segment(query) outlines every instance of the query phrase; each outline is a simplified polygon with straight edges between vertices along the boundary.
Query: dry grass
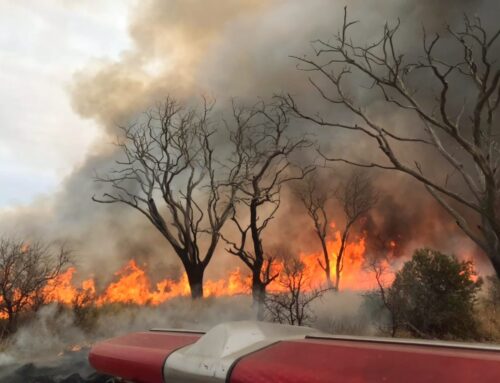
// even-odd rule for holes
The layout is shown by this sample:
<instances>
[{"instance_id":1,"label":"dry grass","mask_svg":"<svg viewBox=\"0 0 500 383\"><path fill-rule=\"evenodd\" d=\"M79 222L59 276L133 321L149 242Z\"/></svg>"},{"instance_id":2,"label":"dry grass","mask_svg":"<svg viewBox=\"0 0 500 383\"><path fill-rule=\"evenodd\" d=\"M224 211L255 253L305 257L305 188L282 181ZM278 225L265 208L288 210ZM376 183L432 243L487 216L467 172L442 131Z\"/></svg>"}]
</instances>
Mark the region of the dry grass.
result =
<instances>
[{"instance_id":1,"label":"dry grass","mask_svg":"<svg viewBox=\"0 0 500 383\"><path fill-rule=\"evenodd\" d=\"M500 304L493 304L487 301L482 301L478 306L478 311L477 316L479 324L480 330L484 337L484 341L489 342L496 343L500 343Z\"/></svg>"}]
</instances>

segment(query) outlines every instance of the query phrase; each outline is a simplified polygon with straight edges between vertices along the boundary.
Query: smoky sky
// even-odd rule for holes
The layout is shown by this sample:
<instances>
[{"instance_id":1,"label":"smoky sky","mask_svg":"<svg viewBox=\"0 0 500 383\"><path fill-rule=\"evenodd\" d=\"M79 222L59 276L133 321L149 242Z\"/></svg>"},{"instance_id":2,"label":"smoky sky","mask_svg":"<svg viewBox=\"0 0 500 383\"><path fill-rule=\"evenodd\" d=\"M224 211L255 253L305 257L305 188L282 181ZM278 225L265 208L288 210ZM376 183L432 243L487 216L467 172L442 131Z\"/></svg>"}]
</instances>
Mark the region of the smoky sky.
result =
<instances>
[{"instance_id":1,"label":"smoky sky","mask_svg":"<svg viewBox=\"0 0 500 383\"><path fill-rule=\"evenodd\" d=\"M75 261L83 273L111 277L116 268L132 257L154 265L155 273L176 275L180 264L166 242L139 213L120 205L99 205L91 201L91 195L102 193L104 186L92 181L96 171L105 172L112 168L117 153L112 144L118 125L128 125L150 107L170 94L184 102L197 102L201 94L217 98L217 113L228 114L232 97L243 103L254 103L259 97L268 98L277 93L286 92L296 95L306 107L327 114L331 112L327 105L317 103L305 74L296 68L296 63L289 55L311 54L310 42L316 38L328 39L339 30L345 4L351 17L360 21L354 33L355 38L368 41L381 32L385 22L401 21L399 44L409 55L418 55L422 44L418 38L423 26L429 31L443 33L446 24L459 26L464 13L482 16L484 25L496 25L500 10L498 1L419 0L341 1L334 0L286 1L242 0L144 0L137 3L130 12L129 31L133 46L114 61L92 63L74 75L69 94L74 111L83 118L95 121L104 134L102 141L95 143L84 162L69 175L58 192L31 205L5 214L1 223L4 232L68 241L75 250ZM378 206L361 228L371 233L370 251L379 251L390 240L400 241L402 254L410 247L425 246L445 247L441 250L458 251L465 245L474 250L455 225L419 185L402 175L376 171L373 176L381 196ZM270 246L285 246L291 253L318 249L308 217L290 193L285 191L283 204L265 239ZM362 153L373 150L370 144L362 140L351 140L348 133L321 129L296 120L292 125L295 134L314 133L325 149L338 155ZM222 243L208 271L209 275L220 276L222 270L240 265L238 261L226 254ZM333 187L350 170L337 168L324 180ZM381 109L379 118L394 124L406 125L405 116L387 115ZM333 208L332 217L342 223L342 217ZM367 98L366 104L376 104L378 100ZM350 118L347 114L337 118Z\"/></svg>"}]
</instances>

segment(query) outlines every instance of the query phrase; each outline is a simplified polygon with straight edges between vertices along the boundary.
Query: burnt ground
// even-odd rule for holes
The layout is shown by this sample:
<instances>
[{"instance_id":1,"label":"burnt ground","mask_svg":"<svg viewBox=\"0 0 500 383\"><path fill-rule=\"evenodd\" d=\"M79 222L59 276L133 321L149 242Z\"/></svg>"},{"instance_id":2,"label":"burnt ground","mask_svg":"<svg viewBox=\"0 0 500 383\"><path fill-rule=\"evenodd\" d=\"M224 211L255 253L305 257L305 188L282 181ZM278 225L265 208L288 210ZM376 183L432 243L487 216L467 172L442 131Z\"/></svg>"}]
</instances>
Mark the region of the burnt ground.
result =
<instances>
[{"instance_id":1,"label":"burnt ground","mask_svg":"<svg viewBox=\"0 0 500 383\"><path fill-rule=\"evenodd\" d=\"M25 363L15 363L0 366L0 383L113 383L115 380L110 377L96 373L90 366L87 359L89 348L74 352L69 352L54 358L50 358L46 360L41 360Z\"/></svg>"}]
</instances>

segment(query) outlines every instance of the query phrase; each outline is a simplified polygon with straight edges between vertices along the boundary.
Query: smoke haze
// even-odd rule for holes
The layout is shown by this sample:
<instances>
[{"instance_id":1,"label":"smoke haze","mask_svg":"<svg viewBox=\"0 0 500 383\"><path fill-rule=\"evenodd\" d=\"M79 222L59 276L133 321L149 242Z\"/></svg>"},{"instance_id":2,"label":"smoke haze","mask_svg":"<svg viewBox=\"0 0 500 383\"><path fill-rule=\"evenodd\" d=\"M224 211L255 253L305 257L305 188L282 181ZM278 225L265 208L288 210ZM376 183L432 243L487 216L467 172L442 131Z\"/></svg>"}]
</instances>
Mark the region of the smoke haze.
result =
<instances>
[{"instance_id":1,"label":"smoke haze","mask_svg":"<svg viewBox=\"0 0 500 383\"><path fill-rule=\"evenodd\" d=\"M132 258L148 263L155 277L178 276L180 264L166 242L139 213L117 205L98 205L91 201L91 195L102 193L105 187L92 181L96 170L103 174L112 167L118 154L112 144L119 125L127 125L138 119L144 111L170 94L187 103L195 103L203 93L217 99L217 112L228 116L232 96L242 103L254 103L258 97L269 98L275 93L286 92L297 95L307 108L327 114L331 112L327 106L318 104L305 74L296 69L296 62L288 56L310 54L310 41L319 38L327 39L339 29L345 3L341 1L321 0L304 1L224 0L144 0L136 3L130 13L129 31L132 44L117 60L95 61L76 74L70 88L72 107L82 118L94 120L101 129L101 139L93 145L84 162L69 175L56 195L37 200L33 204L3 213L0 229L7 234L68 241L75 250L75 259L82 276L95 275L105 282L120 265ZM398 251L403 255L418 246L434 246L446 251L478 254L477 249L460 232L454 223L419 186L407 177L380 172L373 175L381 196L378 206L362 227L368 234L370 252L383 251L391 240L398 241ZM373 2L357 0L348 2L350 18L361 20L353 35L360 40L379 35L386 21L402 20L399 46L411 56L419 53L421 42L418 38L423 23L430 32L442 31L446 23L459 26L464 12L480 15L485 25L494 25L500 11L500 4L494 0L474 1L388 0ZM270 246L284 246L292 252L317 250L310 221L289 191L283 205L266 238ZM295 134L315 133L325 152L354 157L371 150L371 145L346 133L324 130L294 121ZM240 264L228 255L221 244L207 273L219 278L222 271ZM387 115L381 107L376 117L404 130L412 127L405 115ZM324 178L333 187L348 173L349 169L339 168ZM424 166L433 160L424 153L410 153L412 157L421 156ZM377 105L377 99L363 99L367 105ZM341 215L333 213L334 220L341 224Z\"/></svg>"}]
</instances>

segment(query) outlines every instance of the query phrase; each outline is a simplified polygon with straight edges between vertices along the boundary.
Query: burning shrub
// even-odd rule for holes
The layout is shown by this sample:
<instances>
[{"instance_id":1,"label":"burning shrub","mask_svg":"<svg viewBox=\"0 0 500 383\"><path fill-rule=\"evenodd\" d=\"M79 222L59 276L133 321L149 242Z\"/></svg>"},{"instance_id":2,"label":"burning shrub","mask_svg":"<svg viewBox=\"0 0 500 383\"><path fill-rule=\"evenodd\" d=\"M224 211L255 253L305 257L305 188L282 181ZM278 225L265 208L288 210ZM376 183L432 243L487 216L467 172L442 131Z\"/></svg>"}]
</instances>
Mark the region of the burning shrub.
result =
<instances>
[{"instance_id":1,"label":"burning shrub","mask_svg":"<svg viewBox=\"0 0 500 383\"><path fill-rule=\"evenodd\" d=\"M267 294L265 304L268 318L273 322L284 323L294 325L303 325L314 319L311 307L312 302L321 297L326 290L319 290L311 287L311 282L305 273L305 267L304 263L296 259L286 260L278 280L283 290L278 292Z\"/></svg>"},{"instance_id":2,"label":"burning shrub","mask_svg":"<svg viewBox=\"0 0 500 383\"><path fill-rule=\"evenodd\" d=\"M48 284L59 276L63 268L69 261L69 253L64 247L54 250L52 246L38 242L27 244L23 242L6 239L0 239L0 318L4 319L5 323L2 330L3 334L10 334L16 329L19 316L26 312L32 311L44 303L44 299L48 292L46 291Z\"/></svg>"},{"instance_id":3,"label":"burning shrub","mask_svg":"<svg viewBox=\"0 0 500 383\"><path fill-rule=\"evenodd\" d=\"M415 252L413 256L396 275L394 282L387 292L387 302L392 312L396 327L409 331L413 336L429 338L450 338L469 339L478 337L477 323L475 317L475 308L476 296L482 284L482 280L477 278L471 261L459 261L456 257L443 254L439 252L427 249L420 249Z\"/></svg>"},{"instance_id":4,"label":"burning shrub","mask_svg":"<svg viewBox=\"0 0 500 383\"><path fill-rule=\"evenodd\" d=\"M95 303L95 295L92 291L84 289L79 289L76 294L72 301L72 306L74 317L75 325L86 331L90 331L94 326L96 322L98 316L98 312L97 307Z\"/></svg>"}]
</instances>

